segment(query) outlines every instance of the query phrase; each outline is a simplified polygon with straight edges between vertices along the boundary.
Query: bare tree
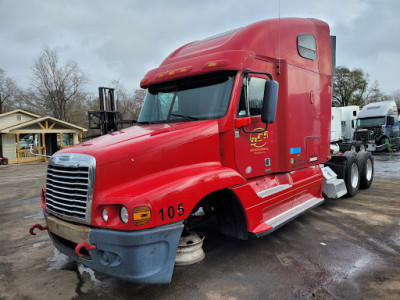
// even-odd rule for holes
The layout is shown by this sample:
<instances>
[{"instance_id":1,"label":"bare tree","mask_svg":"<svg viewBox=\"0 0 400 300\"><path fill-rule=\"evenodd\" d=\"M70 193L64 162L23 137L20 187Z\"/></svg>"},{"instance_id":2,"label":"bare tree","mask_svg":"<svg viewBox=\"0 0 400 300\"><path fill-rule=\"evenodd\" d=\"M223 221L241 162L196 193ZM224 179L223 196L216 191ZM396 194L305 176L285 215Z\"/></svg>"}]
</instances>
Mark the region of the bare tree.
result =
<instances>
[{"instance_id":1,"label":"bare tree","mask_svg":"<svg viewBox=\"0 0 400 300\"><path fill-rule=\"evenodd\" d=\"M396 102L398 108L400 108L400 89L399 89L392 91L389 95L388 97L390 101L391 100L392 100Z\"/></svg>"},{"instance_id":2,"label":"bare tree","mask_svg":"<svg viewBox=\"0 0 400 300\"><path fill-rule=\"evenodd\" d=\"M16 105L15 100L20 92L14 80L7 76L6 72L2 69L0 67L0 114L9 110L15 109Z\"/></svg>"},{"instance_id":3,"label":"bare tree","mask_svg":"<svg viewBox=\"0 0 400 300\"><path fill-rule=\"evenodd\" d=\"M115 86L117 98L117 110L121 112L124 120L137 120L146 94L146 90L142 89L138 89L134 90L133 94L129 94L123 84L119 81L114 80L111 85Z\"/></svg>"},{"instance_id":4,"label":"bare tree","mask_svg":"<svg viewBox=\"0 0 400 300\"><path fill-rule=\"evenodd\" d=\"M81 70L76 62L70 61L64 65L60 63L57 50L52 50L46 46L34 62L32 69L33 75L32 80L32 84L36 92L36 97L33 105L40 109L40 108L55 117L65 121L69 121L69 113L73 108L74 104L78 103L83 100L81 95L84 95L83 87L88 81L87 77Z\"/></svg>"},{"instance_id":5,"label":"bare tree","mask_svg":"<svg viewBox=\"0 0 400 300\"><path fill-rule=\"evenodd\" d=\"M386 95L380 91L378 82L376 80L371 87L371 88L368 89L368 92L365 98L365 102L364 104L389 100L389 96Z\"/></svg>"}]
</instances>

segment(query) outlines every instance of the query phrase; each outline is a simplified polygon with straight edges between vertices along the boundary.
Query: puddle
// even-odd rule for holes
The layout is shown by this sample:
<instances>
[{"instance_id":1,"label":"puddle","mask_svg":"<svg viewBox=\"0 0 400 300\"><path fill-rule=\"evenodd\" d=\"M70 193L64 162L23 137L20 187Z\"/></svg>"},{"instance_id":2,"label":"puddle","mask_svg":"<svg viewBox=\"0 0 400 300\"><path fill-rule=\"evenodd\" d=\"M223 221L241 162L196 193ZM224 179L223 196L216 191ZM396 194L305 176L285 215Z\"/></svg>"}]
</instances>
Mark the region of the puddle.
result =
<instances>
[{"instance_id":1,"label":"puddle","mask_svg":"<svg viewBox=\"0 0 400 300\"><path fill-rule=\"evenodd\" d=\"M39 246L50 244L50 240L46 240L44 241L38 242L33 244L33 247L36 248L41 247Z\"/></svg>"},{"instance_id":2,"label":"puddle","mask_svg":"<svg viewBox=\"0 0 400 300\"><path fill-rule=\"evenodd\" d=\"M47 270L61 269L71 261L68 257L60 252L55 248L54 247L53 254L54 254L53 257L47 258L46 261L51 262L50 265Z\"/></svg>"},{"instance_id":3,"label":"puddle","mask_svg":"<svg viewBox=\"0 0 400 300\"><path fill-rule=\"evenodd\" d=\"M99 285L101 282L101 281L97 279L95 275L93 270L92 269L81 264L79 264L78 267L79 274L81 275L85 272L89 274L90 278L91 281L94 282L95 287Z\"/></svg>"},{"instance_id":4,"label":"puddle","mask_svg":"<svg viewBox=\"0 0 400 300\"><path fill-rule=\"evenodd\" d=\"M400 181L400 152L388 153L385 152L381 153L373 153L374 161L374 176L382 178L399 179Z\"/></svg>"},{"instance_id":5,"label":"puddle","mask_svg":"<svg viewBox=\"0 0 400 300\"><path fill-rule=\"evenodd\" d=\"M43 212L41 209L40 211L34 214L23 217L26 218L30 218L39 219L43 219Z\"/></svg>"}]
</instances>

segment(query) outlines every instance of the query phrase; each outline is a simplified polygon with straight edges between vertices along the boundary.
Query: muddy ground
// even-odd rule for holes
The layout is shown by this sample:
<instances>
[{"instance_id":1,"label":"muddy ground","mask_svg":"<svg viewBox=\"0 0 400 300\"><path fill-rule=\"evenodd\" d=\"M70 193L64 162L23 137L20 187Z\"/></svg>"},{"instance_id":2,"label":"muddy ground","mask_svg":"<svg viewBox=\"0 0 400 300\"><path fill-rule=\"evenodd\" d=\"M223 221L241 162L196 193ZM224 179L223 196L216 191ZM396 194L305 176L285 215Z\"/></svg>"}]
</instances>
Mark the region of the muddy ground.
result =
<instances>
[{"instance_id":1,"label":"muddy ground","mask_svg":"<svg viewBox=\"0 0 400 300\"><path fill-rule=\"evenodd\" d=\"M375 179L370 189L359 191L356 197L337 200L328 200L321 206L305 214L266 237L247 241L239 241L219 235L211 221L200 229L206 236L204 249L206 253L206 260L191 266L175 268L171 284L158 286L138 285L102 275L69 260L53 248L45 231L30 237L28 229L32 223L43 223L39 194L45 179L46 163L0 166L0 299L178 299L378 299L400 299L400 152L393 154L376 155Z\"/></svg>"}]
</instances>

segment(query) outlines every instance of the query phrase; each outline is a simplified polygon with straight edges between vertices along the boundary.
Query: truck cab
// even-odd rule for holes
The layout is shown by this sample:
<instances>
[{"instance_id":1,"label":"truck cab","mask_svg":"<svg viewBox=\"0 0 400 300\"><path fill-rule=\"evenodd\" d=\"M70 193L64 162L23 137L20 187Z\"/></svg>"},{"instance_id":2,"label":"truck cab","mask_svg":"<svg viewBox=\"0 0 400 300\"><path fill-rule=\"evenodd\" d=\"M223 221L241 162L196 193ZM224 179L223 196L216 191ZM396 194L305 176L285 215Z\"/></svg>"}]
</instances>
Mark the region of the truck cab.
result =
<instances>
[{"instance_id":1,"label":"truck cab","mask_svg":"<svg viewBox=\"0 0 400 300\"><path fill-rule=\"evenodd\" d=\"M170 283L176 252L181 235L192 228L198 212L217 218L219 232L242 240L269 234L292 219L323 202L323 172L321 167L330 157L330 136L332 73L331 41L328 24L318 20L289 18L277 20L267 20L182 46L167 57L158 68L148 72L141 82L141 87L148 90L137 124L57 152L49 161L46 184L42 192L42 204L50 236L55 246L66 255L95 270L130 281L146 283ZM358 189L358 164L353 157L350 170L356 177L352 182Z\"/></svg>"},{"instance_id":2,"label":"truck cab","mask_svg":"<svg viewBox=\"0 0 400 300\"><path fill-rule=\"evenodd\" d=\"M399 117L396 103L393 101L383 101L368 104L362 108L359 114L356 125L355 137L362 137L367 136L372 142L368 144L368 151L380 151L388 149L388 147L400 147L399 120L398 122Z\"/></svg>"}]
</instances>

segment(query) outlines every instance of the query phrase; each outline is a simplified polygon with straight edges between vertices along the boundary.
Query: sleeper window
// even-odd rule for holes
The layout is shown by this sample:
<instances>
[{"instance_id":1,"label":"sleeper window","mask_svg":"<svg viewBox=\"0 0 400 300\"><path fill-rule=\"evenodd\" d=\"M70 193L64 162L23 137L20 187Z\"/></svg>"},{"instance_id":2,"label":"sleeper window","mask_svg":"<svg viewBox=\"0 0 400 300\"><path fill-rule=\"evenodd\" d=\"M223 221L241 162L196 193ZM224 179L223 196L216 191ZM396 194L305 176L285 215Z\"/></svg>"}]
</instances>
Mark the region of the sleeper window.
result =
<instances>
[{"instance_id":1,"label":"sleeper window","mask_svg":"<svg viewBox=\"0 0 400 300\"><path fill-rule=\"evenodd\" d=\"M316 57L316 42L314 36L311 34L300 34L297 40L298 52L300 56L307 59L314 60Z\"/></svg>"}]
</instances>

